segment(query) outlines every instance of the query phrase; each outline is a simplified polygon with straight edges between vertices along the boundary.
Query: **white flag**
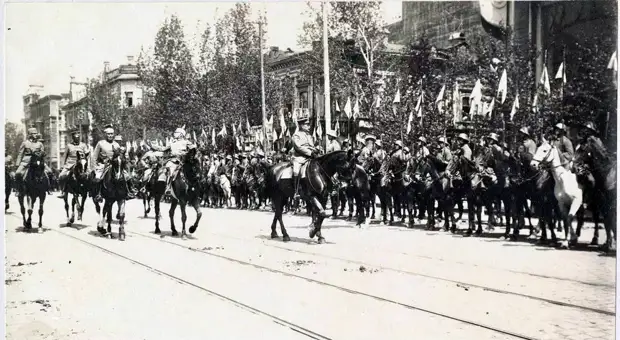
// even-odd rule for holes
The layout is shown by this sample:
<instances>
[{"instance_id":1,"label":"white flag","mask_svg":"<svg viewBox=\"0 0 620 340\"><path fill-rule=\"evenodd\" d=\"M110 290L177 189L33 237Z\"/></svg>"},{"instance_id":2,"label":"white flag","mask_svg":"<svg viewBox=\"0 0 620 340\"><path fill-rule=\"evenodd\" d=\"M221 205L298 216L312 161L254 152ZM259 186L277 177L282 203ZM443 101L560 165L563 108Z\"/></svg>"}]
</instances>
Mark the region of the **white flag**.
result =
<instances>
[{"instance_id":1,"label":"white flag","mask_svg":"<svg viewBox=\"0 0 620 340\"><path fill-rule=\"evenodd\" d=\"M340 112L340 108L337 99L335 102L335 108L336 112Z\"/></svg>"},{"instance_id":2,"label":"white flag","mask_svg":"<svg viewBox=\"0 0 620 340\"><path fill-rule=\"evenodd\" d=\"M411 130L412 126L413 116L413 111L410 111L409 118L408 116L407 130L407 134L409 134Z\"/></svg>"},{"instance_id":3,"label":"white flag","mask_svg":"<svg viewBox=\"0 0 620 340\"><path fill-rule=\"evenodd\" d=\"M487 105L486 106L484 111L484 115L486 118L490 118L492 116L492 112L494 108L495 102L495 98L493 98L491 102Z\"/></svg>"},{"instance_id":4,"label":"white flag","mask_svg":"<svg viewBox=\"0 0 620 340\"><path fill-rule=\"evenodd\" d=\"M414 110L416 113L418 118L421 117L421 110L422 98L423 94L421 93L419 97Z\"/></svg>"},{"instance_id":5,"label":"white flag","mask_svg":"<svg viewBox=\"0 0 620 340\"><path fill-rule=\"evenodd\" d=\"M232 126L232 132L233 136L236 136L236 130L234 124Z\"/></svg>"},{"instance_id":6,"label":"white flag","mask_svg":"<svg viewBox=\"0 0 620 340\"><path fill-rule=\"evenodd\" d=\"M549 78L547 70L547 69L546 65L543 69L540 81L541 85L543 85L543 87L546 93L549 94L551 93L550 86Z\"/></svg>"},{"instance_id":7,"label":"white flag","mask_svg":"<svg viewBox=\"0 0 620 340\"><path fill-rule=\"evenodd\" d=\"M400 89L397 89L397 91L394 97L393 103L399 103L401 102L401 98Z\"/></svg>"},{"instance_id":8,"label":"white flag","mask_svg":"<svg viewBox=\"0 0 620 340\"><path fill-rule=\"evenodd\" d=\"M444 84L441 89L436 99L436 104L439 112L443 112L443 104L445 88L445 84Z\"/></svg>"},{"instance_id":9,"label":"white flag","mask_svg":"<svg viewBox=\"0 0 620 340\"><path fill-rule=\"evenodd\" d=\"M614 51L607 66L607 69L611 69L616 72L617 72L618 66L617 51Z\"/></svg>"},{"instance_id":10,"label":"white flag","mask_svg":"<svg viewBox=\"0 0 620 340\"><path fill-rule=\"evenodd\" d=\"M482 97L482 86L480 80L478 79L475 84L470 95L470 102L474 102L475 101L476 103L480 101Z\"/></svg>"},{"instance_id":11,"label":"white flag","mask_svg":"<svg viewBox=\"0 0 620 340\"><path fill-rule=\"evenodd\" d=\"M538 111L538 94L535 94L534 99L533 97L532 108L532 112L537 113Z\"/></svg>"},{"instance_id":12,"label":"white flag","mask_svg":"<svg viewBox=\"0 0 620 340\"><path fill-rule=\"evenodd\" d=\"M351 117L351 106L350 99L351 98L347 97L347 101L344 108L344 111L346 115L350 120Z\"/></svg>"},{"instance_id":13,"label":"white flag","mask_svg":"<svg viewBox=\"0 0 620 340\"><path fill-rule=\"evenodd\" d=\"M555 79L562 79L562 80L565 85L566 81L566 72L564 62L562 62L555 76Z\"/></svg>"},{"instance_id":14,"label":"white flag","mask_svg":"<svg viewBox=\"0 0 620 340\"><path fill-rule=\"evenodd\" d=\"M514 103L513 104L512 109L510 113L510 121L513 121L514 116L519 108L519 97L517 92Z\"/></svg>"},{"instance_id":15,"label":"white flag","mask_svg":"<svg viewBox=\"0 0 620 340\"><path fill-rule=\"evenodd\" d=\"M356 96L355 106L354 104L353 111L353 118L356 119L359 115L359 100Z\"/></svg>"},{"instance_id":16,"label":"white flag","mask_svg":"<svg viewBox=\"0 0 620 340\"><path fill-rule=\"evenodd\" d=\"M216 146L216 137L215 128L212 128L212 145L215 146Z\"/></svg>"},{"instance_id":17,"label":"white flag","mask_svg":"<svg viewBox=\"0 0 620 340\"><path fill-rule=\"evenodd\" d=\"M506 98L507 92L507 74L506 69L504 69L501 76L499 83L497 94L498 97L501 93L501 103L504 104Z\"/></svg>"}]
</instances>

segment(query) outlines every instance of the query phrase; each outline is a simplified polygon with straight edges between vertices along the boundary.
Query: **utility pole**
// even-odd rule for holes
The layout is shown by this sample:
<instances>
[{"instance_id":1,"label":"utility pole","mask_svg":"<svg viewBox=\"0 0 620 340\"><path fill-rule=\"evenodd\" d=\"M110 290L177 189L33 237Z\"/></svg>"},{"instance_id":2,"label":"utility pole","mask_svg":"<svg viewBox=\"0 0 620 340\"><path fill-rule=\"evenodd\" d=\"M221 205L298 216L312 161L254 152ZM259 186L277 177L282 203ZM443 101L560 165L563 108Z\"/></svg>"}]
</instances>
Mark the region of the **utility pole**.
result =
<instances>
[{"instance_id":1,"label":"utility pole","mask_svg":"<svg viewBox=\"0 0 620 340\"><path fill-rule=\"evenodd\" d=\"M331 131L331 114L330 91L329 62L328 37L329 37L328 30L328 7L329 3L327 0L323 2L323 50L324 72L324 90L325 108L324 112L325 126L325 131L326 133Z\"/></svg>"},{"instance_id":2,"label":"utility pole","mask_svg":"<svg viewBox=\"0 0 620 340\"><path fill-rule=\"evenodd\" d=\"M265 102L265 91L264 68L264 64L263 45L262 47L263 41L263 22L264 16L259 19L259 31L260 41L259 43L260 49L261 80L262 117L262 122L264 139L265 143L264 147L266 152L270 150L269 146L269 141L267 133L266 103Z\"/></svg>"}]
</instances>

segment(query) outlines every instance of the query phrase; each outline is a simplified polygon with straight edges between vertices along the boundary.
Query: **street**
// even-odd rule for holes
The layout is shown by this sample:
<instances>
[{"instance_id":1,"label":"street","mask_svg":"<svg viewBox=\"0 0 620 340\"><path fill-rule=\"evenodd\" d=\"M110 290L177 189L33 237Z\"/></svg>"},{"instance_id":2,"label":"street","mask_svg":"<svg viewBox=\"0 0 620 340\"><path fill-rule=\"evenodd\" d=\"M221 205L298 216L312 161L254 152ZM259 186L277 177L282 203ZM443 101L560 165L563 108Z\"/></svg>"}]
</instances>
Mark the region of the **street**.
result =
<instances>
[{"instance_id":1,"label":"street","mask_svg":"<svg viewBox=\"0 0 620 340\"><path fill-rule=\"evenodd\" d=\"M354 224L343 220L326 220L322 231L328 243L320 245L308 239L309 216L285 215L284 221L292 240L287 243L269 238L272 212L203 208L203 217L198 230L186 240L170 236L167 204L162 204L161 236L153 234L154 224L153 211L144 219L141 199L127 203L126 242L100 237L96 230L97 217L91 199L87 201L84 219L67 228L63 204L54 194L45 201L44 231L40 233L23 233L18 201L12 196L6 218L7 270L7 339L417 339L614 339L616 258L602 255L586 245L591 241L593 229L589 223L579 239L585 245L574 250L559 250L524 241L514 242L499 240L503 229L497 227L492 235L466 238L461 235L371 223L369 228L356 228ZM194 209L188 208L187 227L195 220ZM175 215L177 230L182 228L178 209ZM35 208L33 225L38 221ZM116 221L112 231L119 231Z\"/></svg>"}]
</instances>

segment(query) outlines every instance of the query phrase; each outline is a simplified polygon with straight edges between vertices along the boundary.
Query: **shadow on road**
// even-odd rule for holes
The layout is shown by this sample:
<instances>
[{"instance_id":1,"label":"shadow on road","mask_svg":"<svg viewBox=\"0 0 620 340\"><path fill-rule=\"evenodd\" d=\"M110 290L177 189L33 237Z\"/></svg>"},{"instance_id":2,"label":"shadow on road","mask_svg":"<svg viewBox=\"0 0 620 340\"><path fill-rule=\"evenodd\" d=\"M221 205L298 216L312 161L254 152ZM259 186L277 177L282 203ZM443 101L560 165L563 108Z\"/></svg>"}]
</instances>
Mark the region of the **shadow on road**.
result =
<instances>
[{"instance_id":1,"label":"shadow on road","mask_svg":"<svg viewBox=\"0 0 620 340\"><path fill-rule=\"evenodd\" d=\"M302 238L291 236L290 237L290 242L296 243L313 245L318 244L313 238L313 240L306 238ZM266 235L258 235L254 238L270 241L284 244L285 242L282 241L282 238L281 234L277 239L272 239L270 236ZM337 244L335 243L326 241L324 244Z\"/></svg>"},{"instance_id":2,"label":"shadow on road","mask_svg":"<svg viewBox=\"0 0 620 340\"><path fill-rule=\"evenodd\" d=\"M179 230L179 234L177 236L173 236L171 230L164 230L166 231L161 231L161 234L157 234L153 231L149 231L149 233L153 235L158 236L161 238L169 237L172 238L177 239L181 239L181 234ZM188 240L196 240L198 239L188 232L187 235L186 234Z\"/></svg>"},{"instance_id":3,"label":"shadow on road","mask_svg":"<svg viewBox=\"0 0 620 340\"><path fill-rule=\"evenodd\" d=\"M81 230L90 227L90 226L78 223L74 223L69 226L65 223L61 223L57 226L59 226L59 228L72 228L77 230Z\"/></svg>"},{"instance_id":4,"label":"shadow on road","mask_svg":"<svg viewBox=\"0 0 620 340\"><path fill-rule=\"evenodd\" d=\"M30 229L27 229L22 226L15 228L15 231L19 233L33 234L37 234L39 233L38 228L36 225L32 225L34 226ZM44 233L50 230L50 228L41 227L41 233Z\"/></svg>"}]
</instances>

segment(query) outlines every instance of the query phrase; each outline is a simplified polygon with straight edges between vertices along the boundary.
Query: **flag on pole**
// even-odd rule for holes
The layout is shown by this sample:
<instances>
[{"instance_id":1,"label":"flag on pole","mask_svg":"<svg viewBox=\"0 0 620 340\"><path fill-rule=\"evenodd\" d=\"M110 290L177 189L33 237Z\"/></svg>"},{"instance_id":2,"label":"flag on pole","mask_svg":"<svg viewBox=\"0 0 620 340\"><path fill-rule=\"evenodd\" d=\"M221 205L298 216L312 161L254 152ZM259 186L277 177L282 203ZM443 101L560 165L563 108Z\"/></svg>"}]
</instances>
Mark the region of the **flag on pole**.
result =
<instances>
[{"instance_id":1,"label":"flag on pole","mask_svg":"<svg viewBox=\"0 0 620 340\"><path fill-rule=\"evenodd\" d=\"M609 63L608 61L607 69L610 69L616 72L617 72L618 66L618 64L617 51L614 51L611 57Z\"/></svg>"},{"instance_id":2,"label":"flag on pole","mask_svg":"<svg viewBox=\"0 0 620 340\"><path fill-rule=\"evenodd\" d=\"M272 140L275 141L279 139L278 134L275 129L272 129Z\"/></svg>"},{"instance_id":3,"label":"flag on pole","mask_svg":"<svg viewBox=\"0 0 620 340\"><path fill-rule=\"evenodd\" d=\"M207 137L207 135L204 129L205 128L201 128L202 132L201 133L201 137Z\"/></svg>"},{"instance_id":4,"label":"flag on pole","mask_svg":"<svg viewBox=\"0 0 620 340\"><path fill-rule=\"evenodd\" d=\"M251 127L249 121L249 119L246 115L246 128L248 132L250 131Z\"/></svg>"},{"instance_id":5,"label":"flag on pole","mask_svg":"<svg viewBox=\"0 0 620 340\"><path fill-rule=\"evenodd\" d=\"M515 100L513 104L512 109L510 113L510 121L513 121L514 116L519 108L519 99L518 92L515 97Z\"/></svg>"},{"instance_id":6,"label":"flag on pole","mask_svg":"<svg viewBox=\"0 0 620 340\"><path fill-rule=\"evenodd\" d=\"M283 109L282 108L279 112L279 121L281 129L281 136L284 137L286 129L288 131L284 116L283 111Z\"/></svg>"},{"instance_id":7,"label":"flag on pole","mask_svg":"<svg viewBox=\"0 0 620 340\"><path fill-rule=\"evenodd\" d=\"M415 111L410 111L408 119L407 128L406 133L409 134L411 130L412 126L413 116L413 112Z\"/></svg>"},{"instance_id":8,"label":"flag on pole","mask_svg":"<svg viewBox=\"0 0 620 340\"><path fill-rule=\"evenodd\" d=\"M237 128L237 131L240 133L242 133L243 130L242 126L242 122L240 119L239 124Z\"/></svg>"},{"instance_id":9,"label":"flag on pole","mask_svg":"<svg viewBox=\"0 0 620 340\"><path fill-rule=\"evenodd\" d=\"M194 142L198 142L197 141L196 135L194 130L192 130L192 135Z\"/></svg>"},{"instance_id":10,"label":"flag on pole","mask_svg":"<svg viewBox=\"0 0 620 340\"><path fill-rule=\"evenodd\" d=\"M535 94L533 99L532 106L532 112L537 113L538 111L538 94Z\"/></svg>"},{"instance_id":11,"label":"flag on pole","mask_svg":"<svg viewBox=\"0 0 620 340\"><path fill-rule=\"evenodd\" d=\"M87 111L88 121L89 119L89 125L88 127L89 131L92 131L93 117L91 112L89 111Z\"/></svg>"},{"instance_id":12,"label":"flag on pole","mask_svg":"<svg viewBox=\"0 0 620 340\"><path fill-rule=\"evenodd\" d=\"M490 118L492 116L492 112L494 108L495 102L495 98L492 98L491 102L489 104L485 105L484 111L484 115L486 118Z\"/></svg>"},{"instance_id":13,"label":"flag on pole","mask_svg":"<svg viewBox=\"0 0 620 340\"><path fill-rule=\"evenodd\" d=\"M296 128L296 130L299 129L298 120L297 122L298 118L297 109L294 109L292 113L292 119L294 124Z\"/></svg>"},{"instance_id":14,"label":"flag on pole","mask_svg":"<svg viewBox=\"0 0 620 340\"><path fill-rule=\"evenodd\" d=\"M501 76L499 83L497 94L499 97L501 93L501 104L504 104L506 98L507 92L507 74L506 69L504 69Z\"/></svg>"},{"instance_id":15,"label":"flag on pole","mask_svg":"<svg viewBox=\"0 0 620 340\"><path fill-rule=\"evenodd\" d=\"M348 119L349 118L350 120L351 116L351 106L350 99L351 98L347 97L347 101L344 108L344 111Z\"/></svg>"},{"instance_id":16,"label":"flag on pole","mask_svg":"<svg viewBox=\"0 0 620 340\"><path fill-rule=\"evenodd\" d=\"M335 108L336 112L340 112L340 108L337 99L335 102Z\"/></svg>"},{"instance_id":17,"label":"flag on pole","mask_svg":"<svg viewBox=\"0 0 620 340\"><path fill-rule=\"evenodd\" d=\"M226 126L225 128L225 123L223 123L223 127L222 128L218 134L218 136L225 136L227 135Z\"/></svg>"},{"instance_id":18,"label":"flag on pole","mask_svg":"<svg viewBox=\"0 0 620 340\"><path fill-rule=\"evenodd\" d=\"M445 84L444 84L441 89L437 97L435 102L437 106L439 112L443 113L443 104L445 88Z\"/></svg>"},{"instance_id":19,"label":"flag on pole","mask_svg":"<svg viewBox=\"0 0 620 340\"><path fill-rule=\"evenodd\" d=\"M234 124L232 126L232 135L235 136L236 136L236 130Z\"/></svg>"},{"instance_id":20,"label":"flag on pole","mask_svg":"<svg viewBox=\"0 0 620 340\"><path fill-rule=\"evenodd\" d=\"M322 139L322 129L321 124L317 124L317 126L316 130L315 130L317 134L317 138L320 139Z\"/></svg>"},{"instance_id":21,"label":"flag on pole","mask_svg":"<svg viewBox=\"0 0 620 340\"><path fill-rule=\"evenodd\" d=\"M212 145L215 146L216 146L216 137L215 128L212 128Z\"/></svg>"},{"instance_id":22,"label":"flag on pole","mask_svg":"<svg viewBox=\"0 0 620 340\"><path fill-rule=\"evenodd\" d=\"M359 100L356 96L355 106L354 104L353 111L353 118L356 119L358 117L359 113Z\"/></svg>"},{"instance_id":23,"label":"flag on pole","mask_svg":"<svg viewBox=\"0 0 620 340\"><path fill-rule=\"evenodd\" d=\"M475 83L474 88L473 88L471 93L470 94L470 102L479 102L482 98L482 86L480 80L478 79Z\"/></svg>"},{"instance_id":24,"label":"flag on pole","mask_svg":"<svg viewBox=\"0 0 620 340\"><path fill-rule=\"evenodd\" d=\"M543 69L540 81L540 84L544 86L543 87L546 93L549 94L551 93L550 86L549 78L547 70L547 69L546 65Z\"/></svg>"},{"instance_id":25,"label":"flag on pole","mask_svg":"<svg viewBox=\"0 0 620 340\"><path fill-rule=\"evenodd\" d=\"M562 80L565 85L566 81L566 75L564 62L562 62L559 67L557 72L554 78L557 79L562 79Z\"/></svg>"},{"instance_id":26,"label":"flag on pole","mask_svg":"<svg viewBox=\"0 0 620 340\"><path fill-rule=\"evenodd\" d=\"M397 89L397 91L394 98L393 102L394 104L399 103L401 102L401 98L400 89Z\"/></svg>"}]
</instances>

